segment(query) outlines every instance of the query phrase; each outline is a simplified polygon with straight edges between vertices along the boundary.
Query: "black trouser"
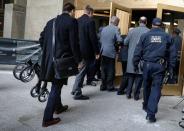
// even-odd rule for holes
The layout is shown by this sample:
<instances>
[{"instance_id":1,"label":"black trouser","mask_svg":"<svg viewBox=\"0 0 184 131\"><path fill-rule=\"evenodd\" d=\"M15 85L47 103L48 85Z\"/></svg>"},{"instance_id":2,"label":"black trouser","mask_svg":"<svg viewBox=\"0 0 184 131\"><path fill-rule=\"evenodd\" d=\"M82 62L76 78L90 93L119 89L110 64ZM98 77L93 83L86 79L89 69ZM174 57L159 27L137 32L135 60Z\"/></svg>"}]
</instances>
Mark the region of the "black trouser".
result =
<instances>
[{"instance_id":1,"label":"black trouser","mask_svg":"<svg viewBox=\"0 0 184 131\"><path fill-rule=\"evenodd\" d=\"M127 96L131 96L133 85L135 80L135 84L134 97L139 97L141 87L142 87L143 78L142 74L136 74L128 73L128 85L126 91Z\"/></svg>"},{"instance_id":2,"label":"black trouser","mask_svg":"<svg viewBox=\"0 0 184 131\"><path fill-rule=\"evenodd\" d=\"M94 80L96 72L96 60L93 60L95 61L91 63L89 67L89 70L87 72L87 83L90 83Z\"/></svg>"},{"instance_id":3,"label":"black trouser","mask_svg":"<svg viewBox=\"0 0 184 131\"><path fill-rule=\"evenodd\" d=\"M122 92L123 93L124 92L126 87L127 87L128 83L128 76L126 72L127 66L127 61L123 61L121 62L122 64L122 68L123 74L121 82L120 87L118 91L118 92Z\"/></svg>"},{"instance_id":4,"label":"black trouser","mask_svg":"<svg viewBox=\"0 0 184 131\"><path fill-rule=\"evenodd\" d=\"M101 74L102 80L102 84L101 88L106 89L113 89L114 87L115 70L115 59L104 56L102 56L101 69L102 76Z\"/></svg>"},{"instance_id":5,"label":"black trouser","mask_svg":"<svg viewBox=\"0 0 184 131\"><path fill-rule=\"evenodd\" d=\"M49 121L53 119L53 115L55 110L58 110L63 106L61 102L61 90L63 86L63 82L58 80L54 80L56 81L52 82L52 86L51 89L47 103L44 113L43 122L45 122Z\"/></svg>"},{"instance_id":6,"label":"black trouser","mask_svg":"<svg viewBox=\"0 0 184 131\"><path fill-rule=\"evenodd\" d=\"M98 78L101 78L101 69L100 71L101 63L101 58L95 61L95 71L94 75L97 75Z\"/></svg>"},{"instance_id":7,"label":"black trouser","mask_svg":"<svg viewBox=\"0 0 184 131\"><path fill-rule=\"evenodd\" d=\"M88 83L92 82L95 77L96 74L98 78L101 78L101 69L100 71L101 63L101 58L99 59L94 61L94 65L93 63L92 66L90 68L89 72L87 74L87 82L90 82Z\"/></svg>"},{"instance_id":8,"label":"black trouser","mask_svg":"<svg viewBox=\"0 0 184 131\"><path fill-rule=\"evenodd\" d=\"M100 59L96 61L96 74L98 79L101 79L101 56Z\"/></svg>"},{"instance_id":9,"label":"black trouser","mask_svg":"<svg viewBox=\"0 0 184 131\"><path fill-rule=\"evenodd\" d=\"M78 75L76 77L75 82L73 88L73 92L72 90L73 93L77 92L78 96L80 94L82 94L82 90L81 89L83 86L83 84L85 76L89 71L91 66L93 65L94 61L95 60L83 60L83 64L84 64Z\"/></svg>"}]
</instances>

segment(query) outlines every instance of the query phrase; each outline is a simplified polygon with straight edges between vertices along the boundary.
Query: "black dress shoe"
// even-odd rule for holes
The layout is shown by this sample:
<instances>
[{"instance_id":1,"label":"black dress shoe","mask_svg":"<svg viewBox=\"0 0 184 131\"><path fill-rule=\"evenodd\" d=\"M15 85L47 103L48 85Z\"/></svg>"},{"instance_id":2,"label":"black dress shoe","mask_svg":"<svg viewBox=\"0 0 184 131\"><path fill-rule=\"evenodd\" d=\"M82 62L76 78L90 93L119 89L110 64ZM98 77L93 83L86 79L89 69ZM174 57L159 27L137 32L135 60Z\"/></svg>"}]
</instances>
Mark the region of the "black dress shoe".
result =
<instances>
[{"instance_id":1,"label":"black dress shoe","mask_svg":"<svg viewBox=\"0 0 184 131\"><path fill-rule=\"evenodd\" d=\"M136 101L138 101L139 100L139 96L135 96L134 99Z\"/></svg>"},{"instance_id":2,"label":"black dress shoe","mask_svg":"<svg viewBox=\"0 0 184 131\"><path fill-rule=\"evenodd\" d=\"M106 91L107 89L105 86L101 85L100 87L100 91Z\"/></svg>"},{"instance_id":3,"label":"black dress shoe","mask_svg":"<svg viewBox=\"0 0 184 131\"><path fill-rule=\"evenodd\" d=\"M76 93L72 91L71 94L72 95L74 95Z\"/></svg>"},{"instance_id":4,"label":"black dress shoe","mask_svg":"<svg viewBox=\"0 0 184 131\"><path fill-rule=\"evenodd\" d=\"M87 82L87 84L85 85L92 86L96 86L98 85L94 82Z\"/></svg>"},{"instance_id":5,"label":"black dress shoe","mask_svg":"<svg viewBox=\"0 0 184 131\"><path fill-rule=\"evenodd\" d=\"M108 89L104 88L100 88L100 91L106 91Z\"/></svg>"},{"instance_id":6,"label":"black dress shoe","mask_svg":"<svg viewBox=\"0 0 184 131\"><path fill-rule=\"evenodd\" d=\"M67 109L68 111L68 105L65 105L63 106L59 109L55 110L55 112L53 113L57 114L61 114L61 113L66 111Z\"/></svg>"},{"instance_id":7,"label":"black dress shoe","mask_svg":"<svg viewBox=\"0 0 184 131\"><path fill-rule=\"evenodd\" d=\"M117 91L117 95L124 95L126 93L123 91Z\"/></svg>"},{"instance_id":8,"label":"black dress shoe","mask_svg":"<svg viewBox=\"0 0 184 131\"><path fill-rule=\"evenodd\" d=\"M42 127L46 127L54 125L60 122L62 120L59 118L53 118L52 120L48 121L42 123Z\"/></svg>"},{"instance_id":9,"label":"black dress shoe","mask_svg":"<svg viewBox=\"0 0 184 131\"><path fill-rule=\"evenodd\" d=\"M109 88L111 89L106 89L110 92L114 92L118 90L114 88Z\"/></svg>"},{"instance_id":10,"label":"black dress shoe","mask_svg":"<svg viewBox=\"0 0 184 131\"><path fill-rule=\"evenodd\" d=\"M147 114L146 119L147 120L151 123L155 123L156 121L156 120L155 116L148 116Z\"/></svg>"},{"instance_id":11,"label":"black dress shoe","mask_svg":"<svg viewBox=\"0 0 184 131\"><path fill-rule=\"evenodd\" d=\"M131 95L126 95L127 99L131 99Z\"/></svg>"},{"instance_id":12,"label":"black dress shoe","mask_svg":"<svg viewBox=\"0 0 184 131\"><path fill-rule=\"evenodd\" d=\"M87 96L85 96L81 94L82 95L76 95L74 96L74 100L89 100L89 97Z\"/></svg>"}]
</instances>

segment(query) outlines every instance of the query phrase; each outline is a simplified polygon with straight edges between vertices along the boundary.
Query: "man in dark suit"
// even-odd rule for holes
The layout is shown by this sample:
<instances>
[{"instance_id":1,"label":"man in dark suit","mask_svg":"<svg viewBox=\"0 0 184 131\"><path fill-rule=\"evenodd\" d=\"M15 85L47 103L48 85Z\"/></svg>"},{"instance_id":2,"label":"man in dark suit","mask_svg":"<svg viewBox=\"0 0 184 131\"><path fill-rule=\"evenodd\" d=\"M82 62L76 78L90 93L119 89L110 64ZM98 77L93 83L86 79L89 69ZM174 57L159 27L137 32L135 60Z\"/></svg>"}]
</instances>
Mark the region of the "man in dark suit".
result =
<instances>
[{"instance_id":1,"label":"man in dark suit","mask_svg":"<svg viewBox=\"0 0 184 131\"><path fill-rule=\"evenodd\" d=\"M176 49L176 53L177 57L176 62L176 66L173 71L173 78L170 78L169 80L169 84L173 84L177 83L179 71L180 63L181 52L182 44L182 37L180 35L181 31L177 28L174 28L173 30L171 42L172 42Z\"/></svg>"},{"instance_id":2,"label":"man in dark suit","mask_svg":"<svg viewBox=\"0 0 184 131\"><path fill-rule=\"evenodd\" d=\"M68 3L64 5L63 14L60 15L53 19L49 21L48 22L40 36L40 44L43 50L41 68L41 75L40 79L45 81L52 82L52 85L51 90L45 110L43 120L42 127L47 127L57 123L60 122L60 118L53 118L53 113L59 114L66 110L67 110L68 106L63 106L61 102L61 90L62 86L67 84L67 79L56 79L53 64L53 54L54 54L56 58L60 58L63 54L67 52L74 56L75 59L77 63L81 63L80 51L78 42L78 38L76 34L78 34L78 27L77 20L71 17L74 15L74 11L75 7L72 4ZM52 51L52 46L53 30L53 22L55 19L55 25L56 33L55 40L56 38L55 47L55 52Z\"/></svg>"},{"instance_id":3,"label":"man in dark suit","mask_svg":"<svg viewBox=\"0 0 184 131\"><path fill-rule=\"evenodd\" d=\"M84 11L84 15L83 15L78 19L79 31L79 39L80 49L83 60L83 66L80 71L80 72L77 76L74 84L72 94L74 95L74 99L77 100L86 100L90 98L87 96L82 95L82 90L80 89L84 86L83 85L84 78L88 71L92 68L89 67L94 64L95 58L95 56L97 60L99 57L99 52L98 41L96 32L95 23L92 19L91 17L93 16L93 10L90 6L86 6L86 7Z\"/></svg>"},{"instance_id":4,"label":"man in dark suit","mask_svg":"<svg viewBox=\"0 0 184 131\"><path fill-rule=\"evenodd\" d=\"M119 58L118 58L122 65L122 71L123 75L122 77L120 86L117 92L117 95L121 95L125 94L125 90L128 84L128 76L126 72L127 66L128 52L128 46L125 46L124 44L124 40L126 37L126 35L122 35L121 38L122 36L122 42L119 44L121 44L120 47Z\"/></svg>"}]
</instances>

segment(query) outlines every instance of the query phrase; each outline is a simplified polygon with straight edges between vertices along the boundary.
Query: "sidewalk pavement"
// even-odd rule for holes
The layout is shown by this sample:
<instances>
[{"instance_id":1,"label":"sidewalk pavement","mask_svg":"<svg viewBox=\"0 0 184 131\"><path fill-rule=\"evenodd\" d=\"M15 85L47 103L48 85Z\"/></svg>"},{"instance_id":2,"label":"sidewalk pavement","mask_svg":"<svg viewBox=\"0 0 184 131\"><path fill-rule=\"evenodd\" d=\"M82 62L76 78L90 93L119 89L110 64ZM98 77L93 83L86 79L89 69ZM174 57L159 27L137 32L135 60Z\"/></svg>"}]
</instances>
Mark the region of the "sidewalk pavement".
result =
<instances>
[{"instance_id":1,"label":"sidewalk pavement","mask_svg":"<svg viewBox=\"0 0 184 131\"><path fill-rule=\"evenodd\" d=\"M74 77L69 79L69 84L67 87L65 86L62 92L62 96L63 104L69 105L69 110L66 112L58 116L63 120L57 125L46 128L42 128L41 126L44 108L46 103L39 103L37 99L30 97L30 89L34 86L36 82L36 78L31 82L26 84L16 80L10 71L0 71L0 131L184 131L178 125L182 115L181 111L184 104L181 104L178 109L172 109L171 107L176 104L178 100L181 100L181 97L162 97L159 106L159 111L157 115L158 121L154 124L148 123L145 119L146 113L142 109L142 100L136 102L132 99L128 101L125 96L117 96L116 93L102 92L99 91L99 82L97 87L92 87L86 86L83 88L84 94L90 96L90 100L86 101L77 101L73 100L70 94L74 81ZM50 83L48 87L50 88Z\"/></svg>"}]
</instances>

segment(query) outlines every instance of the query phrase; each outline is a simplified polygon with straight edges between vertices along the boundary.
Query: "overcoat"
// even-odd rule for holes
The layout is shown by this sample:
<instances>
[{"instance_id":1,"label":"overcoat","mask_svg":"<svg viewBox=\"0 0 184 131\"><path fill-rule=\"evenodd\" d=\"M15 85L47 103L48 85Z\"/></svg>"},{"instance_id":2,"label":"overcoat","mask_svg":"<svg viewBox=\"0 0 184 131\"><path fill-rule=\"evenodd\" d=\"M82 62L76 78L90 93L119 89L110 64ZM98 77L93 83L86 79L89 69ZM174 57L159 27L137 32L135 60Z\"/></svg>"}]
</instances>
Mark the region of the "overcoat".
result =
<instances>
[{"instance_id":1,"label":"overcoat","mask_svg":"<svg viewBox=\"0 0 184 131\"><path fill-rule=\"evenodd\" d=\"M77 20L73 18L67 13L64 13L56 17L56 22L55 26L56 30L56 35L55 37L56 41L55 50L54 54L56 58L60 58L64 53L68 53L74 56L76 62L79 63L81 60L80 50L78 36L78 27ZM53 21L55 19L53 19L49 21L48 21L43 31L44 32L41 32L39 41L42 49L41 71L40 75L40 79L45 81L52 82L54 79L54 74L55 76L53 62L52 42L53 32L52 34L53 25ZM67 83L67 79L63 79L63 80L65 84Z\"/></svg>"},{"instance_id":2,"label":"overcoat","mask_svg":"<svg viewBox=\"0 0 184 131\"><path fill-rule=\"evenodd\" d=\"M79 34L79 41L81 54L83 59L87 60L91 60L95 59L95 55L100 53L99 49L100 50L99 48L97 35L96 30L95 21L87 15L86 14L82 15L78 20Z\"/></svg>"},{"instance_id":3,"label":"overcoat","mask_svg":"<svg viewBox=\"0 0 184 131\"><path fill-rule=\"evenodd\" d=\"M127 69L127 73L130 73L137 74L134 70L133 62L134 52L137 45L140 39L140 38L143 34L148 32L149 30L144 24L140 24L140 26L131 30L128 34L124 41L124 44L128 46L128 54ZM142 73L139 69L139 74L143 74Z\"/></svg>"}]
</instances>

